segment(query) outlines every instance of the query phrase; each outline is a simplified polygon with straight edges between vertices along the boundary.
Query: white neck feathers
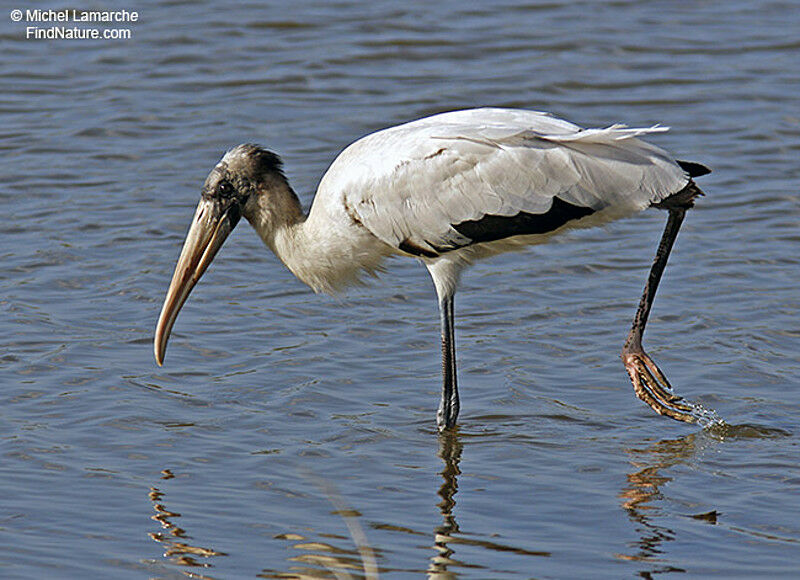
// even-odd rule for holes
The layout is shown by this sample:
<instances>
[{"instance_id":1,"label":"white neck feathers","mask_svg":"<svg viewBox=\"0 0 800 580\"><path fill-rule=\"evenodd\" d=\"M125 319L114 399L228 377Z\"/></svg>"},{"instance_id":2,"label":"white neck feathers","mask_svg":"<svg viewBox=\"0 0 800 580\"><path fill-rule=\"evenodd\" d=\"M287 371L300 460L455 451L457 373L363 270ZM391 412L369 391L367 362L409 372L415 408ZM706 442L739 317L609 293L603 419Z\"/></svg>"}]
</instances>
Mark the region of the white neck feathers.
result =
<instances>
[{"instance_id":1,"label":"white neck feathers","mask_svg":"<svg viewBox=\"0 0 800 580\"><path fill-rule=\"evenodd\" d=\"M381 242L360 225L356 224L347 216L333 215L325 208L313 207L309 215L304 216L296 196L271 192L259 196L255 207L248 207L245 215L264 242L295 276L317 292L334 294L349 285L361 283L361 273L375 274L385 256L393 253L391 248Z\"/></svg>"}]
</instances>

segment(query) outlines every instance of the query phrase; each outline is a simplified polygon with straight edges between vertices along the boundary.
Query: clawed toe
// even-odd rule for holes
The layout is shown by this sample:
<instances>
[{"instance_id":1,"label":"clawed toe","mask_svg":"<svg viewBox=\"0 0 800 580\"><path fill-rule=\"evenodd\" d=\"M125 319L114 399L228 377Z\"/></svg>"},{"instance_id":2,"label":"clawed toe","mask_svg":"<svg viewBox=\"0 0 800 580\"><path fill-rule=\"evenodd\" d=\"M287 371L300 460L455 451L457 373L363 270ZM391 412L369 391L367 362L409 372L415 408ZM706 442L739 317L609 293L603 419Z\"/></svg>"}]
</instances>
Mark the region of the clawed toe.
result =
<instances>
[{"instance_id":1,"label":"clawed toe","mask_svg":"<svg viewBox=\"0 0 800 580\"><path fill-rule=\"evenodd\" d=\"M636 395L656 412L680 421L693 423L698 421L697 406L693 405L674 393L669 382L659 368L643 350L639 352L623 353L623 361L630 377Z\"/></svg>"}]
</instances>

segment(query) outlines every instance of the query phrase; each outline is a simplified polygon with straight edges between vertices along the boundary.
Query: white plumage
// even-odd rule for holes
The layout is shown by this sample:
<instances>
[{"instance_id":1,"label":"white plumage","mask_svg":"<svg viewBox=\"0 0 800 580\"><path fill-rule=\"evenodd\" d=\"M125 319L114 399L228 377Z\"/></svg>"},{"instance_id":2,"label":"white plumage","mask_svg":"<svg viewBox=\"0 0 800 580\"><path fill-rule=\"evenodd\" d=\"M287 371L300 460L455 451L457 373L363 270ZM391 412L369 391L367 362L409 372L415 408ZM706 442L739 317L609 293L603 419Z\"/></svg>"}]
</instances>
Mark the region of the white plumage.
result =
<instances>
[{"instance_id":1,"label":"white plumage","mask_svg":"<svg viewBox=\"0 0 800 580\"><path fill-rule=\"evenodd\" d=\"M633 214L684 188L690 179L684 170L663 150L637 139L638 135L667 130L662 127L630 129L617 125L604 129L585 129L542 112L485 108L444 113L373 133L348 146L336 159L322 178L305 227L322 232L338 226L352 231L355 221L390 248L398 252L401 242L437 254L436 248L467 248L442 254L439 259L462 265L477 257L547 240L554 232L469 246L469 238L457 232L452 225L492 215L511 217L521 212L545 214L557 196L564 201L602 213L587 220L570 220L562 229L591 225ZM348 284L360 270L372 268L376 249L370 249L368 263L337 264L332 268L338 275L325 278L301 273L316 291L333 292ZM357 246L345 261L358 256ZM353 235L354 244L364 243Z\"/></svg>"},{"instance_id":2,"label":"white plumage","mask_svg":"<svg viewBox=\"0 0 800 580\"><path fill-rule=\"evenodd\" d=\"M667 381L641 348L641 336L660 274L686 209L700 192L690 178L709 171L698 164L675 161L669 154L638 137L667 130L663 127L631 128L616 124L604 129L586 129L544 113L511 109L485 108L444 113L369 134L350 145L337 157L323 177L308 216L304 216L275 155L253 145L240 145L227 153L206 180L201 201L170 287L156 333L156 359L162 361L169 332L181 305L241 215L247 218L265 242L294 274L316 291L335 292L358 280L360 273L376 271L387 256L401 254L422 259L434 280L441 307L445 381L439 415L440 428L452 427L458 412L453 325L453 298L460 271L474 259L546 240L565 229L591 226L629 215L654 205L670 210L670 219L653 271L661 260L655 283L649 282L623 356L638 395L659 412L682 420L696 420L698 411L670 393Z\"/></svg>"}]
</instances>

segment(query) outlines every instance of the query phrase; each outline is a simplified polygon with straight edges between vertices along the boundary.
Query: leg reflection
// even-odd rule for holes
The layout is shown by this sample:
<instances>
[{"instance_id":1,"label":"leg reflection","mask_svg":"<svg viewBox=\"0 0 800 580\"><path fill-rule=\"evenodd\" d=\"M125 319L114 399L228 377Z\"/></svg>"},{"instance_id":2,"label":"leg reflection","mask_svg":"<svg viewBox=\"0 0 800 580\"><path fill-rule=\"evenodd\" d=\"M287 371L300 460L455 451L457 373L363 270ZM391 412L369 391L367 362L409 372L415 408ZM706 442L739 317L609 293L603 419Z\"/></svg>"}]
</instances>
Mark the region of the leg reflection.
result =
<instances>
[{"instance_id":1,"label":"leg reflection","mask_svg":"<svg viewBox=\"0 0 800 580\"><path fill-rule=\"evenodd\" d=\"M481 534L477 538L461 532L454 513L456 504L455 496L458 490L458 476L462 474L459 467L462 451L462 445L456 431L450 431L439 434L439 456L444 464L441 474L443 482L438 491L441 500L437 505L442 515L442 524L436 527L434 533L434 548L436 552L431 558L428 573L428 579L445 580L456 579L459 575L450 568L468 568L474 570L484 568L480 564L454 559L455 546L466 546L510 555L544 557L551 556L550 552L529 550L482 539L485 534Z\"/></svg>"},{"instance_id":2,"label":"leg reflection","mask_svg":"<svg viewBox=\"0 0 800 580\"><path fill-rule=\"evenodd\" d=\"M621 491L622 506L635 526L640 539L632 544L635 553L616 555L620 559L650 564L638 573L640 577L649 578L656 574L671 572L686 572L686 570L670 565L664 555L665 548L664 544L675 540L676 534L674 530L658 521L669 515L664 512L658 504L663 498L661 488L673 478L661 473L676 465L693 460L709 440L701 434L692 434L678 439L660 441L642 449L627 449L634 471L627 476L628 485Z\"/></svg>"},{"instance_id":3,"label":"leg reflection","mask_svg":"<svg viewBox=\"0 0 800 580\"><path fill-rule=\"evenodd\" d=\"M435 529L434 542L434 548L437 552L431 559L428 578L443 579L456 578L455 573L448 571L448 565L459 564L452 558L454 551L449 545L453 540L453 535L459 531L458 525L453 512L456 504L455 495L458 490L458 483L457 478L460 473L459 466L462 450L462 445L455 431L446 431L439 434L439 450L438 454L444 463L444 468L440 473L444 481L438 491L441 501L437 504L443 517L443 523Z\"/></svg>"},{"instance_id":4,"label":"leg reflection","mask_svg":"<svg viewBox=\"0 0 800 580\"><path fill-rule=\"evenodd\" d=\"M434 548L437 552L431 559L431 563L428 569L428 578L455 578L455 573L447 571L447 566L458 563L452 559L454 550L448 545L453 539L453 534L458 533L458 523L452 509L456 507L455 495L458 490L458 477L461 473L458 468L461 457L462 446L455 431L446 431L439 434L439 456L444 463L444 467L441 472L443 481L438 493L441 500L437 505L442 515L442 525L436 527L434 535Z\"/></svg>"}]
</instances>

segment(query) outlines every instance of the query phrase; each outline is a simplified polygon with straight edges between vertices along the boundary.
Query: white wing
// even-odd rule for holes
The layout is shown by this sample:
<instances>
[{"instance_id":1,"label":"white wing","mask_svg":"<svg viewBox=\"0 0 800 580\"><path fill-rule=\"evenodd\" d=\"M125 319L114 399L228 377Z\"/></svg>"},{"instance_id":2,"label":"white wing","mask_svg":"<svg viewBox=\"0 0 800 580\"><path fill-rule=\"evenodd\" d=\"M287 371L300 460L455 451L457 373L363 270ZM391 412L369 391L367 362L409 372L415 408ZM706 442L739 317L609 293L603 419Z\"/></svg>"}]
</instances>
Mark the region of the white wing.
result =
<instances>
[{"instance_id":1,"label":"white wing","mask_svg":"<svg viewBox=\"0 0 800 580\"><path fill-rule=\"evenodd\" d=\"M344 205L348 215L385 243L409 253L432 257L450 249L511 236L544 233L576 223L583 217L601 212L618 217L635 213L681 190L690 178L665 151L635 138L642 134L663 131L667 128L630 129L618 124L604 129L585 129L540 112L504 109L475 109L441 114L373 133L352 144L339 155L322 179L315 204L335 201Z\"/></svg>"}]
</instances>

